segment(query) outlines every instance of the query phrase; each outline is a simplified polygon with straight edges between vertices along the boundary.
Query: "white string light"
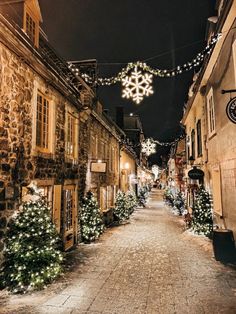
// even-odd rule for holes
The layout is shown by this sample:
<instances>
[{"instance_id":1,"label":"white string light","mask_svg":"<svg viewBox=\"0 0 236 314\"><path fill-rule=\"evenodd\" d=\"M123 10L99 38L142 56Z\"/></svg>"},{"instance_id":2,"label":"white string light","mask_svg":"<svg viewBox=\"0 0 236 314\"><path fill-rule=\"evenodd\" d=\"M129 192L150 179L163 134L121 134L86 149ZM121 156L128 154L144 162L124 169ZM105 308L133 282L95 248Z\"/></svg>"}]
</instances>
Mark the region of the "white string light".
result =
<instances>
[{"instance_id":1,"label":"white string light","mask_svg":"<svg viewBox=\"0 0 236 314\"><path fill-rule=\"evenodd\" d=\"M153 165L151 169L153 174L154 174L154 181L156 181L158 179L159 169L158 165Z\"/></svg>"},{"instance_id":2,"label":"white string light","mask_svg":"<svg viewBox=\"0 0 236 314\"><path fill-rule=\"evenodd\" d=\"M220 33L211 38L209 43L202 52L197 54L197 56L190 61L180 66L180 65L172 69L163 69L153 68L149 66L144 62L140 62L140 61L128 63L126 67L121 70L116 76L105 78L99 78L94 82L98 85L111 85L121 81L129 74L130 70L132 70L136 67L155 76L162 77L172 77L180 74L200 65L203 61L205 56L210 53L215 44L220 38L223 35ZM88 83L92 83L92 78L87 74L80 73L80 71L73 63L69 63L69 67L74 73L78 75L80 74L84 80Z\"/></svg>"},{"instance_id":3,"label":"white string light","mask_svg":"<svg viewBox=\"0 0 236 314\"><path fill-rule=\"evenodd\" d=\"M152 140L154 139L149 138L147 139L141 143L141 152L145 153L148 156L152 155L150 154L155 154L156 152L156 143Z\"/></svg>"},{"instance_id":4,"label":"white string light","mask_svg":"<svg viewBox=\"0 0 236 314\"><path fill-rule=\"evenodd\" d=\"M122 97L125 98L130 98L135 102L138 104L142 101L144 96L148 96L154 93L151 85L153 75L148 73L142 74L142 72L138 71L138 67L136 66L135 66L133 71L132 71L130 76L126 76L126 77L122 79L122 86L124 87Z\"/></svg>"}]
</instances>

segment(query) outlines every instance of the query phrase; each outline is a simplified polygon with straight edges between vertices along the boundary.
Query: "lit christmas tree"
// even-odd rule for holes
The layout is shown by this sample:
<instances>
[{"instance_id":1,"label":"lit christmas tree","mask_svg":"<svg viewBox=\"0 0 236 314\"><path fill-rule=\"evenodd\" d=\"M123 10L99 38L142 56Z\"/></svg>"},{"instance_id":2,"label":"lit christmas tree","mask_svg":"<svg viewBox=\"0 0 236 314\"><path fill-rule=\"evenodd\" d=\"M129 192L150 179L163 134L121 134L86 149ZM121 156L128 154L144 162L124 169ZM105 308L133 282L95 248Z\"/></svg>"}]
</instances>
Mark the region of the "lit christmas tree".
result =
<instances>
[{"instance_id":1,"label":"lit christmas tree","mask_svg":"<svg viewBox=\"0 0 236 314\"><path fill-rule=\"evenodd\" d=\"M12 220L7 231L5 243L6 244L5 255L5 259L1 273L1 278L3 285L15 293L20 292L25 292L28 290L40 289L57 277L61 271L61 265L63 258L62 253L57 249L59 240L57 232L54 225L51 221L50 208L45 200L38 191L36 186L29 188L28 201L23 203L21 210Z\"/></svg>"},{"instance_id":2,"label":"lit christmas tree","mask_svg":"<svg viewBox=\"0 0 236 314\"><path fill-rule=\"evenodd\" d=\"M127 206L127 202L125 193L119 190L116 195L115 206L114 211L114 215L117 221L121 222L128 219L130 215L129 210Z\"/></svg>"},{"instance_id":3,"label":"lit christmas tree","mask_svg":"<svg viewBox=\"0 0 236 314\"><path fill-rule=\"evenodd\" d=\"M210 196L203 186L201 186L198 190L196 194L196 197L194 206L193 211L192 228L195 233L199 234L203 234L207 236L212 236L213 226L212 209Z\"/></svg>"},{"instance_id":4,"label":"lit christmas tree","mask_svg":"<svg viewBox=\"0 0 236 314\"><path fill-rule=\"evenodd\" d=\"M176 209L178 214L181 216L183 214L185 202L184 198L181 192L179 192L174 199L173 205L174 203L174 208Z\"/></svg>"},{"instance_id":5,"label":"lit christmas tree","mask_svg":"<svg viewBox=\"0 0 236 314\"><path fill-rule=\"evenodd\" d=\"M97 201L94 197L92 193L93 192L87 192L86 197L83 198L81 205L81 226L82 240L87 243L89 243L97 239L104 230L104 226L101 213L100 212Z\"/></svg>"},{"instance_id":6,"label":"lit christmas tree","mask_svg":"<svg viewBox=\"0 0 236 314\"><path fill-rule=\"evenodd\" d=\"M172 207L174 206L174 196L170 188L166 188L166 189L163 196L164 200L167 204L168 205Z\"/></svg>"},{"instance_id":7,"label":"lit christmas tree","mask_svg":"<svg viewBox=\"0 0 236 314\"><path fill-rule=\"evenodd\" d=\"M145 207L147 201L148 195L148 191L146 186L142 187L139 188L138 197L138 202L139 206Z\"/></svg>"},{"instance_id":8,"label":"lit christmas tree","mask_svg":"<svg viewBox=\"0 0 236 314\"><path fill-rule=\"evenodd\" d=\"M129 190L128 192L127 190L126 197L126 204L127 210L130 216L134 211L134 210L137 205L137 199L135 194L134 191Z\"/></svg>"}]
</instances>

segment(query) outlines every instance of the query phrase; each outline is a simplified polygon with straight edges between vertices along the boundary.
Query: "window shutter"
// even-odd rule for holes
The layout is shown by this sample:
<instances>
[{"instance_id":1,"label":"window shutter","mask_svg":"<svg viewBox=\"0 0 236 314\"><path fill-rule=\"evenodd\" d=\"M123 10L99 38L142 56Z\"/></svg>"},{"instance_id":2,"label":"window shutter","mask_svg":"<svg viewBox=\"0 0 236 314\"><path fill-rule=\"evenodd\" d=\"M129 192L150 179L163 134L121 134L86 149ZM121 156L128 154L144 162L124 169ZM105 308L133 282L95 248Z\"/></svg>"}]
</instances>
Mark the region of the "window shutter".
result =
<instances>
[{"instance_id":1,"label":"window shutter","mask_svg":"<svg viewBox=\"0 0 236 314\"><path fill-rule=\"evenodd\" d=\"M61 194L62 186L60 185L54 185L53 202L53 221L56 227L56 229L58 232L58 233L60 232L61 220Z\"/></svg>"}]
</instances>

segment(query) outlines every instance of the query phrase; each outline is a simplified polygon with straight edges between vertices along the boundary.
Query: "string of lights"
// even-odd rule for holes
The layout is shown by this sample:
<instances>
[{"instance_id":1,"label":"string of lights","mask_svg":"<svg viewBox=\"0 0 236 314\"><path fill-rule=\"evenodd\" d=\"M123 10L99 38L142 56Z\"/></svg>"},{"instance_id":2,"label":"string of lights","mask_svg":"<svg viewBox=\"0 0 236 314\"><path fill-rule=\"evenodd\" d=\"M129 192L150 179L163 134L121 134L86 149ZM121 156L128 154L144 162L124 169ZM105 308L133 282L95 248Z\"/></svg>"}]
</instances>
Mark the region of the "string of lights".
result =
<instances>
[{"instance_id":1,"label":"string of lights","mask_svg":"<svg viewBox=\"0 0 236 314\"><path fill-rule=\"evenodd\" d=\"M180 136L171 142L160 142L159 140L155 140L152 138L148 138L141 143L141 151L148 156L149 156L156 153L156 144L160 145L161 146L171 146L177 143L182 139L185 138L185 134L181 134Z\"/></svg>"},{"instance_id":2,"label":"string of lights","mask_svg":"<svg viewBox=\"0 0 236 314\"><path fill-rule=\"evenodd\" d=\"M131 62L119 72L114 76L106 78L96 78L95 84L103 86L106 85L112 85L122 81L128 74L132 69L138 68L145 72L147 72L154 76L163 77L173 77L182 73L190 70L195 67L199 66L203 61L205 56L210 53L215 44L220 38L223 35L220 33L212 37L212 38L202 52L198 53L196 57L182 65L179 65L174 68L170 69L163 69L153 68L148 65L144 62L136 61L138 62ZM92 83L92 79L89 75L81 73L79 69L73 64L69 62L69 67L76 75L81 75L84 80L88 83Z\"/></svg>"}]
</instances>

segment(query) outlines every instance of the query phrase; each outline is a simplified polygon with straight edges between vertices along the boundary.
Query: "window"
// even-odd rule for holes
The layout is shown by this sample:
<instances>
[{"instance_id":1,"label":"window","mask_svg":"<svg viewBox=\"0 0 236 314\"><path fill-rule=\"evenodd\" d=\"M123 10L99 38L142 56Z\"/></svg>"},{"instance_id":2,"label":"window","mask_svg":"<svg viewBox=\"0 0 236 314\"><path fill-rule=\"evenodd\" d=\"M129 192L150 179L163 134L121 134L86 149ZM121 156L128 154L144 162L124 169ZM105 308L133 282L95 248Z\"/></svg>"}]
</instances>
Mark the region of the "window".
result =
<instances>
[{"instance_id":1,"label":"window","mask_svg":"<svg viewBox=\"0 0 236 314\"><path fill-rule=\"evenodd\" d=\"M38 94L37 97L37 108L36 113L37 111L36 118L36 146L41 149L39 150L48 151L49 147L49 102L42 94Z\"/></svg>"},{"instance_id":2,"label":"window","mask_svg":"<svg viewBox=\"0 0 236 314\"><path fill-rule=\"evenodd\" d=\"M221 192L222 194L221 188L222 190L221 181L221 174L220 167L221 166L217 165L212 169L212 178L213 196L213 209L215 213L222 216L222 205Z\"/></svg>"},{"instance_id":3,"label":"window","mask_svg":"<svg viewBox=\"0 0 236 314\"><path fill-rule=\"evenodd\" d=\"M112 148L110 145L109 150L109 170L112 171L112 164L113 163L112 156Z\"/></svg>"},{"instance_id":4,"label":"window","mask_svg":"<svg viewBox=\"0 0 236 314\"><path fill-rule=\"evenodd\" d=\"M198 157L201 156L202 156L202 142L201 127L201 120L198 120L197 125L197 151Z\"/></svg>"},{"instance_id":5,"label":"window","mask_svg":"<svg viewBox=\"0 0 236 314\"><path fill-rule=\"evenodd\" d=\"M35 45L36 42L36 25L34 21L30 15L26 12L26 32L30 39Z\"/></svg>"},{"instance_id":6,"label":"window","mask_svg":"<svg viewBox=\"0 0 236 314\"><path fill-rule=\"evenodd\" d=\"M97 159L98 157L98 139L97 134L96 136L92 130L91 135L91 155L92 159Z\"/></svg>"},{"instance_id":7,"label":"window","mask_svg":"<svg viewBox=\"0 0 236 314\"><path fill-rule=\"evenodd\" d=\"M68 231L72 229L73 229L73 217L74 205L73 190L71 189L67 189L63 192L65 192L65 230Z\"/></svg>"},{"instance_id":8,"label":"window","mask_svg":"<svg viewBox=\"0 0 236 314\"><path fill-rule=\"evenodd\" d=\"M66 137L66 153L69 157L74 158L76 157L76 145L76 118L69 113L67 113L67 118Z\"/></svg>"},{"instance_id":9,"label":"window","mask_svg":"<svg viewBox=\"0 0 236 314\"><path fill-rule=\"evenodd\" d=\"M234 70L234 86L236 86L236 40L234 40L232 47L233 56Z\"/></svg>"},{"instance_id":10,"label":"window","mask_svg":"<svg viewBox=\"0 0 236 314\"><path fill-rule=\"evenodd\" d=\"M212 87L211 89L207 96L207 106L208 124L208 131L209 137L215 134L215 114L214 105L213 92Z\"/></svg>"},{"instance_id":11,"label":"window","mask_svg":"<svg viewBox=\"0 0 236 314\"><path fill-rule=\"evenodd\" d=\"M38 189L41 194L45 197L50 207L51 205L52 207L52 186L48 185L44 186L39 186Z\"/></svg>"},{"instance_id":12,"label":"window","mask_svg":"<svg viewBox=\"0 0 236 314\"><path fill-rule=\"evenodd\" d=\"M187 149L186 150L186 160L189 160L190 154L190 137L188 134L186 137L186 144L185 144Z\"/></svg>"},{"instance_id":13,"label":"window","mask_svg":"<svg viewBox=\"0 0 236 314\"><path fill-rule=\"evenodd\" d=\"M195 130L193 129L191 133L191 155L195 160Z\"/></svg>"},{"instance_id":14,"label":"window","mask_svg":"<svg viewBox=\"0 0 236 314\"><path fill-rule=\"evenodd\" d=\"M72 247L75 242L76 242L77 236L77 224L78 220L77 213L77 205L78 203L76 195L76 185L65 185L63 188L63 219L62 217L63 225L62 231L63 233L64 249L66 250Z\"/></svg>"}]
</instances>

